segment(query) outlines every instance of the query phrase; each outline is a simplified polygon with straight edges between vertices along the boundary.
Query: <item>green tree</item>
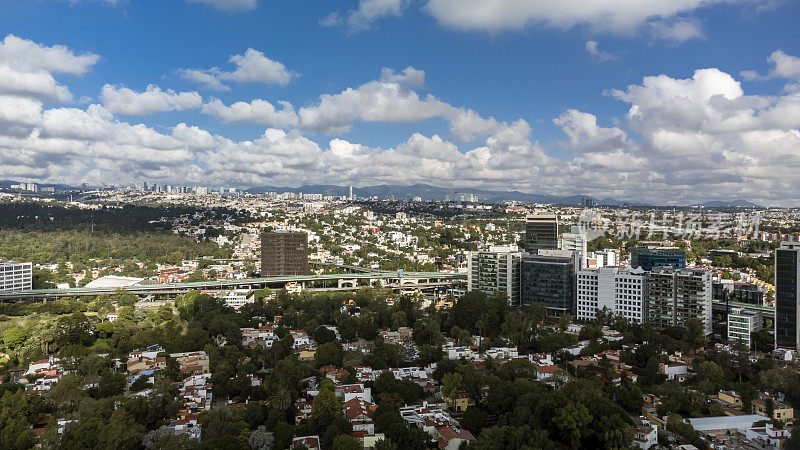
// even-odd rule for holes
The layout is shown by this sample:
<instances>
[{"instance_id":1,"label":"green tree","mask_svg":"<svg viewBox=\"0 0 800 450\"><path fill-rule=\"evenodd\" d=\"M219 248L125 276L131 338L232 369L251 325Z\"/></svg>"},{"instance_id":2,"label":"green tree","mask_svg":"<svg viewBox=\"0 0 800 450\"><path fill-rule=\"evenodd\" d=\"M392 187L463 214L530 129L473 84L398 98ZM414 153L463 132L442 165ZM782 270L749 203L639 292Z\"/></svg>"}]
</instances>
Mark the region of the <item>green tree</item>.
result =
<instances>
[{"instance_id":1,"label":"green tree","mask_svg":"<svg viewBox=\"0 0 800 450\"><path fill-rule=\"evenodd\" d=\"M8 329L3 332L3 341L8 348L13 350L18 349L24 344L27 337L27 334L25 330L19 327L15 327Z\"/></svg>"},{"instance_id":2,"label":"green tree","mask_svg":"<svg viewBox=\"0 0 800 450\"><path fill-rule=\"evenodd\" d=\"M130 292L123 288L118 288L111 296L111 301L117 303L120 307L129 306L135 306L136 302L138 301L138 297L134 294Z\"/></svg>"},{"instance_id":3,"label":"green tree","mask_svg":"<svg viewBox=\"0 0 800 450\"><path fill-rule=\"evenodd\" d=\"M316 367L320 367L329 365L333 365L341 367L343 365L344 351L342 345L337 341L330 342L320 345L315 353L315 363Z\"/></svg>"},{"instance_id":4,"label":"green tree","mask_svg":"<svg viewBox=\"0 0 800 450\"><path fill-rule=\"evenodd\" d=\"M335 437L333 441L333 450L363 450L364 446L357 438L347 435L343 434Z\"/></svg>"},{"instance_id":5,"label":"green tree","mask_svg":"<svg viewBox=\"0 0 800 450\"><path fill-rule=\"evenodd\" d=\"M441 390L442 394L445 398L454 398L456 394L457 394L463 390L463 378L461 374L456 372L445 374L442 382L442 386Z\"/></svg>"},{"instance_id":6,"label":"green tree","mask_svg":"<svg viewBox=\"0 0 800 450\"><path fill-rule=\"evenodd\" d=\"M588 426L592 419L592 417L585 405L569 402L557 410L553 420L554 425L559 431L559 435L571 448L578 448L581 440L588 432Z\"/></svg>"}]
</instances>

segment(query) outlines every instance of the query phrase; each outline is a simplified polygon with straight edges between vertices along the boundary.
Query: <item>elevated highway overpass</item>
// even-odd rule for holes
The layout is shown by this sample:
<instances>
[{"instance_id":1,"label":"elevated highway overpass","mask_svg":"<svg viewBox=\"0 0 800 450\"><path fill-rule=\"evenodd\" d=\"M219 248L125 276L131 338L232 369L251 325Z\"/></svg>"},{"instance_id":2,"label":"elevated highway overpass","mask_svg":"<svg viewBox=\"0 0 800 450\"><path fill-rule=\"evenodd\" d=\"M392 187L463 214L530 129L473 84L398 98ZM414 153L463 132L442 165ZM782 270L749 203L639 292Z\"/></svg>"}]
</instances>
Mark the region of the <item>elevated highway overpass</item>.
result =
<instances>
[{"instance_id":1,"label":"elevated highway overpass","mask_svg":"<svg viewBox=\"0 0 800 450\"><path fill-rule=\"evenodd\" d=\"M759 312L763 315L767 317L774 315L774 306L766 306L747 303L732 301L714 301L711 308L715 311L726 311L733 308L742 308L746 310Z\"/></svg>"},{"instance_id":2,"label":"elevated highway overpass","mask_svg":"<svg viewBox=\"0 0 800 450\"><path fill-rule=\"evenodd\" d=\"M288 276L182 283L146 284L124 287L127 291L143 297L148 296L173 296L193 290L261 289L266 288L280 289L291 283L301 284L304 288L315 291L330 290L342 291L359 289L360 287L380 282L382 286L395 290L433 290L456 286L466 282L466 274L439 272L374 272L370 273L356 273ZM31 299L40 300L50 300L65 297L93 296L112 293L118 288L114 287L88 288L80 287L64 289L44 289L13 291L0 291L0 302L11 302Z\"/></svg>"}]
</instances>

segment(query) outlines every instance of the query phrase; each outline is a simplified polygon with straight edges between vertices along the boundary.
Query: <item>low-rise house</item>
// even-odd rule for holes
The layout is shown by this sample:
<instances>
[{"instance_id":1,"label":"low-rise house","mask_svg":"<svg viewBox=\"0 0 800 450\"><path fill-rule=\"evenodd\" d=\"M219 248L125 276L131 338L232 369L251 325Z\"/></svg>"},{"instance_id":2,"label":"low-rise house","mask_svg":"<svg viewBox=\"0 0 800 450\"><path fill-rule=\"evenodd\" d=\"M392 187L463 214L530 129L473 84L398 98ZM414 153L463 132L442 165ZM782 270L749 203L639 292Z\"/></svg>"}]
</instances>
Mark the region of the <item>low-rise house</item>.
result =
<instances>
[{"instance_id":1,"label":"low-rise house","mask_svg":"<svg viewBox=\"0 0 800 450\"><path fill-rule=\"evenodd\" d=\"M380 330L379 335L383 338L384 342L394 344L400 344L404 342L404 340L401 336L399 332L395 331L387 330Z\"/></svg>"},{"instance_id":2,"label":"low-rise house","mask_svg":"<svg viewBox=\"0 0 800 450\"><path fill-rule=\"evenodd\" d=\"M350 374L346 369L337 367L332 365L324 366L319 369L320 374L331 380L336 384L344 383Z\"/></svg>"},{"instance_id":3,"label":"low-rise house","mask_svg":"<svg viewBox=\"0 0 800 450\"><path fill-rule=\"evenodd\" d=\"M375 435L375 428L373 420L374 414L377 406L360 398L355 397L343 403L342 407L345 416L352 426L353 431L353 435L363 440L365 436Z\"/></svg>"},{"instance_id":4,"label":"low-rise house","mask_svg":"<svg viewBox=\"0 0 800 450\"><path fill-rule=\"evenodd\" d=\"M718 399L723 402L732 407L737 409L741 409L742 405L741 397L734 391L719 391L718 395Z\"/></svg>"},{"instance_id":5,"label":"low-rise house","mask_svg":"<svg viewBox=\"0 0 800 450\"><path fill-rule=\"evenodd\" d=\"M449 409L457 413L463 413L469 407L475 405L475 401L470 398L468 394L461 392L451 397L443 397Z\"/></svg>"},{"instance_id":6,"label":"low-rise house","mask_svg":"<svg viewBox=\"0 0 800 450\"><path fill-rule=\"evenodd\" d=\"M475 437L467 430L459 428L443 426L444 427L437 427L433 436L437 441L440 448L447 450L458 450L463 443L475 441Z\"/></svg>"},{"instance_id":7,"label":"low-rise house","mask_svg":"<svg viewBox=\"0 0 800 450\"><path fill-rule=\"evenodd\" d=\"M765 449L776 450L784 448L784 444L791 436L791 432L787 429L779 429L772 426L773 425L769 423L762 427L755 427L747 429L744 436L749 440L759 444L759 447Z\"/></svg>"},{"instance_id":8,"label":"low-rise house","mask_svg":"<svg viewBox=\"0 0 800 450\"><path fill-rule=\"evenodd\" d=\"M335 396L345 402L346 402L354 398L358 398L367 402L372 402L371 392L371 388L365 388L363 384L351 384L347 385L339 385L335 387Z\"/></svg>"},{"instance_id":9,"label":"low-rise house","mask_svg":"<svg viewBox=\"0 0 800 450\"><path fill-rule=\"evenodd\" d=\"M644 417L639 417L638 421L635 422L637 427L634 434L633 445L634 446L644 450L647 450L653 446L658 444L658 428L651 423Z\"/></svg>"},{"instance_id":10,"label":"low-rise house","mask_svg":"<svg viewBox=\"0 0 800 450\"><path fill-rule=\"evenodd\" d=\"M553 365L554 363L550 354L538 353L533 353L528 355L528 359L531 363L539 365Z\"/></svg>"},{"instance_id":11,"label":"low-rise house","mask_svg":"<svg viewBox=\"0 0 800 450\"><path fill-rule=\"evenodd\" d=\"M519 355L516 347L492 347L494 348L487 349L484 354L484 358L490 357L494 359L499 359L501 360L517 358Z\"/></svg>"},{"instance_id":12,"label":"low-rise house","mask_svg":"<svg viewBox=\"0 0 800 450\"><path fill-rule=\"evenodd\" d=\"M574 356L577 356L589 345L590 341L588 340L582 340L584 341L580 341L573 346L565 349L563 350L570 354Z\"/></svg>"},{"instance_id":13,"label":"low-rise house","mask_svg":"<svg viewBox=\"0 0 800 450\"><path fill-rule=\"evenodd\" d=\"M793 425L793 408L785 403L774 399L769 395L765 393L761 393L758 398L754 399L751 403L751 412L775 420L779 420L783 422L788 426ZM769 414L770 408L772 411L771 418Z\"/></svg>"},{"instance_id":14,"label":"low-rise house","mask_svg":"<svg viewBox=\"0 0 800 450\"><path fill-rule=\"evenodd\" d=\"M422 427L428 422L432 422L444 425L452 425L457 423L449 414L446 409L447 405L444 403L430 403L425 401L420 405L408 405L400 408L399 412L402 418L410 424Z\"/></svg>"},{"instance_id":15,"label":"low-rise house","mask_svg":"<svg viewBox=\"0 0 800 450\"><path fill-rule=\"evenodd\" d=\"M433 403L423 402L423 405L413 405L400 408L400 415L407 422L412 425L418 426L431 435L432 438L438 441L440 448L451 450L455 450L459 448L463 442L475 440L474 436L466 430L461 429L459 423L452 418L447 411L445 403Z\"/></svg>"},{"instance_id":16,"label":"low-rise house","mask_svg":"<svg viewBox=\"0 0 800 450\"><path fill-rule=\"evenodd\" d=\"M57 383L63 374L63 371L58 362L58 358L52 355L44 359L30 363L27 370L19 379L19 383L24 385L25 389L38 393L42 393L50 390L53 384Z\"/></svg>"},{"instance_id":17,"label":"low-rise house","mask_svg":"<svg viewBox=\"0 0 800 450\"><path fill-rule=\"evenodd\" d=\"M374 382L377 378L382 372L382 370L375 370L368 366L358 366L354 368L356 372L355 375L356 380L360 383L365 383L370 381Z\"/></svg>"},{"instance_id":18,"label":"low-rise house","mask_svg":"<svg viewBox=\"0 0 800 450\"><path fill-rule=\"evenodd\" d=\"M321 444L320 437L317 435L313 436L295 437L292 441L290 448L296 448L294 447L305 446L309 450L318 450L321 448Z\"/></svg>"},{"instance_id":19,"label":"low-rise house","mask_svg":"<svg viewBox=\"0 0 800 450\"><path fill-rule=\"evenodd\" d=\"M217 298L223 300L227 306L229 306L237 310L243 306L254 302L254 296L252 295L252 291L245 289L234 289L232 290L227 290L219 291L214 294Z\"/></svg>"},{"instance_id":20,"label":"low-rise house","mask_svg":"<svg viewBox=\"0 0 800 450\"><path fill-rule=\"evenodd\" d=\"M533 368L535 368L538 381L546 381L551 379L555 374L559 373L564 372L564 370L555 365L550 365L537 365Z\"/></svg>"},{"instance_id":21,"label":"low-rise house","mask_svg":"<svg viewBox=\"0 0 800 450\"><path fill-rule=\"evenodd\" d=\"M316 351L317 350L306 349L302 349L297 352L298 358L299 360L304 361L313 361L315 357Z\"/></svg>"},{"instance_id":22,"label":"low-rise house","mask_svg":"<svg viewBox=\"0 0 800 450\"><path fill-rule=\"evenodd\" d=\"M198 416L197 412L192 412L189 408L185 408L179 413L179 417L171 422L170 426L175 434L187 434L190 439L200 439L201 429L197 422Z\"/></svg>"},{"instance_id":23,"label":"low-rise house","mask_svg":"<svg viewBox=\"0 0 800 450\"><path fill-rule=\"evenodd\" d=\"M311 338L304 331L298 330L291 330L290 333L294 340L293 347L294 350L305 349L313 349L313 342Z\"/></svg>"},{"instance_id":24,"label":"low-rise house","mask_svg":"<svg viewBox=\"0 0 800 450\"><path fill-rule=\"evenodd\" d=\"M201 374L191 375L180 382L179 390L187 408L194 412L206 410L211 408L213 398L210 380L211 375L207 373Z\"/></svg>"},{"instance_id":25,"label":"low-rise house","mask_svg":"<svg viewBox=\"0 0 800 450\"><path fill-rule=\"evenodd\" d=\"M204 374L210 372L210 360L207 354L203 351L193 351L195 352L175 353L169 355L176 360L180 366L181 372L196 374Z\"/></svg>"},{"instance_id":26,"label":"low-rise house","mask_svg":"<svg viewBox=\"0 0 800 450\"><path fill-rule=\"evenodd\" d=\"M262 326L258 328L242 328L242 344L244 347L253 348L260 346L266 348L271 348L273 344L279 340L279 337L274 333L275 327L273 326Z\"/></svg>"},{"instance_id":27,"label":"low-rise house","mask_svg":"<svg viewBox=\"0 0 800 450\"><path fill-rule=\"evenodd\" d=\"M677 380L682 382L686 380L688 376L688 365L684 363L661 363L659 367L661 372L666 375L668 380Z\"/></svg>"},{"instance_id":28,"label":"low-rise house","mask_svg":"<svg viewBox=\"0 0 800 450\"><path fill-rule=\"evenodd\" d=\"M135 375L143 371L152 371L166 369L166 356L157 356L165 350L160 346L151 346L143 351L134 351L129 354L126 364L126 370L131 375Z\"/></svg>"},{"instance_id":29,"label":"low-rise house","mask_svg":"<svg viewBox=\"0 0 800 450\"><path fill-rule=\"evenodd\" d=\"M313 406L313 401L308 401L305 397L301 397L296 400L294 405L295 415L295 420L298 424L302 420L308 419L311 414Z\"/></svg>"},{"instance_id":30,"label":"low-rise house","mask_svg":"<svg viewBox=\"0 0 800 450\"><path fill-rule=\"evenodd\" d=\"M470 360L475 359L476 355L473 349L469 347L456 346L451 343L446 344L442 349L448 359L455 360L461 359Z\"/></svg>"}]
</instances>

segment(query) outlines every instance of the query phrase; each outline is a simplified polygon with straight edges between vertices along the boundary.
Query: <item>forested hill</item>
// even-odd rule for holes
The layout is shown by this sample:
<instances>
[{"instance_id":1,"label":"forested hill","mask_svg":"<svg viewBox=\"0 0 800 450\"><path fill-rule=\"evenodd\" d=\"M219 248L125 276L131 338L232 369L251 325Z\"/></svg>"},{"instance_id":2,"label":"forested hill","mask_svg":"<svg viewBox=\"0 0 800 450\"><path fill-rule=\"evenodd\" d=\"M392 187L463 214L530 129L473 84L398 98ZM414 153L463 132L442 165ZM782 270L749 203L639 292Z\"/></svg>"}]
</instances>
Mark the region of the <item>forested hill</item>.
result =
<instances>
[{"instance_id":1,"label":"forested hill","mask_svg":"<svg viewBox=\"0 0 800 450\"><path fill-rule=\"evenodd\" d=\"M61 205L52 205L30 201L32 202L0 202L0 230L8 229L45 231L68 230L88 230L92 228L96 231L123 232L134 232L166 230L171 228L172 219L183 216L191 217L198 209L187 207L157 207L126 205L118 207L106 206L93 210ZM248 221L246 214L224 208L215 208L203 211L205 218L230 219L237 221Z\"/></svg>"}]
</instances>

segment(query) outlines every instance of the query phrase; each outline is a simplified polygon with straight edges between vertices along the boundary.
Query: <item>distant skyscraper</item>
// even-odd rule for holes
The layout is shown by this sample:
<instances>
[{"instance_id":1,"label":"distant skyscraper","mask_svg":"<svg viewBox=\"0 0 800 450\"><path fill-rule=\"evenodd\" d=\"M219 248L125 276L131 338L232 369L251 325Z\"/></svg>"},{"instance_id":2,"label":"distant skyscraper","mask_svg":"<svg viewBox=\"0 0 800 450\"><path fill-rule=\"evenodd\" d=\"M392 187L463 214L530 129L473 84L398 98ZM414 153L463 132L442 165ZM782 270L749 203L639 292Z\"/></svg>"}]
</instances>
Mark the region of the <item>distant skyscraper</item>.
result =
<instances>
[{"instance_id":1,"label":"distant skyscraper","mask_svg":"<svg viewBox=\"0 0 800 450\"><path fill-rule=\"evenodd\" d=\"M351 184L349 187L349 199L352 200L353 198L353 187Z\"/></svg>"},{"instance_id":2,"label":"distant skyscraper","mask_svg":"<svg viewBox=\"0 0 800 450\"><path fill-rule=\"evenodd\" d=\"M261 273L263 277L274 276L308 275L308 242L307 234L303 232L277 231L275 232L262 232L261 237Z\"/></svg>"},{"instance_id":3,"label":"distant skyscraper","mask_svg":"<svg viewBox=\"0 0 800 450\"><path fill-rule=\"evenodd\" d=\"M781 247L775 250L775 342L776 347L800 349L800 333L797 326L800 321L798 304L800 284L798 280L800 272L800 244L792 244L784 243Z\"/></svg>"},{"instance_id":4,"label":"distant skyscraper","mask_svg":"<svg viewBox=\"0 0 800 450\"><path fill-rule=\"evenodd\" d=\"M537 215L528 215L526 218L526 250L530 253L536 253L537 250L544 249L558 249L558 219L556 215L552 214L539 214Z\"/></svg>"},{"instance_id":5,"label":"distant skyscraper","mask_svg":"<svg viewBox=\"0 0 800 450\"><path fill-rule=\"evenodd\" d=\"M580 253L581 269L587 268L587 234L579 227L572 227L571 232L562 234L560 240L560 249L570 251L575 251Z\"/></svg>"}]
</instances>

